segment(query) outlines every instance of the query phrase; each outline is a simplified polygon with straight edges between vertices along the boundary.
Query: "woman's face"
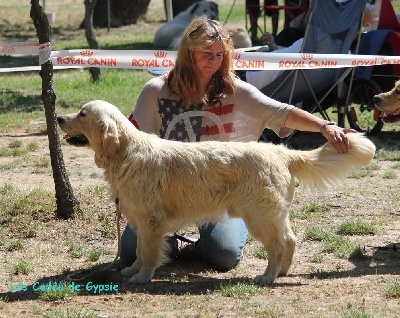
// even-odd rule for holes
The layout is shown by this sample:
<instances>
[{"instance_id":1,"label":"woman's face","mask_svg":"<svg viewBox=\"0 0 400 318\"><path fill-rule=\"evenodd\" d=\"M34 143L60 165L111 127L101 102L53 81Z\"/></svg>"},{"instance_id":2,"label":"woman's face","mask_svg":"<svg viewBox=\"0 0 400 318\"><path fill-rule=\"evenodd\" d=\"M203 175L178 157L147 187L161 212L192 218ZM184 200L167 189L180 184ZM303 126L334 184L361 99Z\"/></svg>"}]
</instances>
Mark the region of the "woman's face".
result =
<instances>
[{"instance_id":1,"label":"woman's face","mask_svg":"<svg viewBox=\"0 0 400 318\"><path fill-rule=\"evenodd\" d=\"M219 41L215 41L213 44L206 48L202 49L197 49L193 51L193 58L202 78L210 78L219 68L222 62L224 55L224 51L222 46Z\"/></svg>"}]
</instances>

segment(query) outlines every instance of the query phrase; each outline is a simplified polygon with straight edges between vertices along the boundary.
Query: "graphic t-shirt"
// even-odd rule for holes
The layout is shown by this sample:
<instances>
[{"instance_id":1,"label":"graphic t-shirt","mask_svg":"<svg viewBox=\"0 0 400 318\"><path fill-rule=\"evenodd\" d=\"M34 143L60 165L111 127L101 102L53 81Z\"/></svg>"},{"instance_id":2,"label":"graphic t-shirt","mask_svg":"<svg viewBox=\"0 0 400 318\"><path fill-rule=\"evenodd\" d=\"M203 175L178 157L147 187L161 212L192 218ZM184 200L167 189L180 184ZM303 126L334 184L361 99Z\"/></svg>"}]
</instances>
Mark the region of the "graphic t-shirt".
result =
<instances>
[{"instance_id":1,"label":"graphic t-shirt","mask_svg":"<svg viewBox=\"0 0 400 318\"><path fill-rule=\"evenodd\" d=\"M188 142L209 140L226 141L241 141L245 142L257 140L265 128L269 128L275 131L281 138L290 135L291 129L282 128L288 113L294 106L276 101L266 96L253 86L238 79L235 95L223 99L219 104L211 105L198 104L185 108L181 105L178 97L172 94L168 87L165 76L161 76L150 80L144 87L138 98L136 106L130 117L131 121L142 131L155 134L165 139Z\"/></svg>"}]
</instances>

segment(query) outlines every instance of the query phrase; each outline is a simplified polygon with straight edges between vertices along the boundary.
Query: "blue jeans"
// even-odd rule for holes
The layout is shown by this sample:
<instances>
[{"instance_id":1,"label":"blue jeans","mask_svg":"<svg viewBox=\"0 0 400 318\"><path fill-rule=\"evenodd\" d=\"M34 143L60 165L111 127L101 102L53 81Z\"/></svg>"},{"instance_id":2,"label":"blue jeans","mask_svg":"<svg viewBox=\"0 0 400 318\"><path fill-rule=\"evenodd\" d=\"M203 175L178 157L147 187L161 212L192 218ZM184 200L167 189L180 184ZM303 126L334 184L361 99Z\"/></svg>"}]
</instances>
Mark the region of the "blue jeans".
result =
<instances>
[{"instance_id":1,"label":"blue jeans","mask_svg":"<svg viewBox=\"0 0 400 318\"><path fill-rule=\"evenodd\" d=\"M248 232L243 220L239 218L228 218L226 214L221 221L215 224L209 223L203 223L199 228L200 237L198 243L204 262L208 265L217 270L226 271L234 267L241 261L243 254L243 248L247 238ZM121 237L121 250L120 257L121 263L125 266L131 266L136 259L136 253L137 237L135 232L127 225Z\"/></svg>"}]
</instances>

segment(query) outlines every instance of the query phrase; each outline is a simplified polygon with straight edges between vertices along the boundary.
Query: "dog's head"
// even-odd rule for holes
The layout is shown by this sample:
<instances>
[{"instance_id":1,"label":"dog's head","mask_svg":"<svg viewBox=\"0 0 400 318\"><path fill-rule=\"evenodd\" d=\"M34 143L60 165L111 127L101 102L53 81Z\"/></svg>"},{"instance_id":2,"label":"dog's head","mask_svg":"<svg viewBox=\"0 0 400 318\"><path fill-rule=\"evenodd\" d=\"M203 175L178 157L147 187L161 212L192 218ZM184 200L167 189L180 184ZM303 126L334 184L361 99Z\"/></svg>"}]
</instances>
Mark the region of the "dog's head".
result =
<instances>
[{"instance_id":1,"label":"dog's head","mask_svg":"<svg viewBox=\"0 0 400 318\"><path fill-rule=\"evenodd\" d=\"M190 6L187 10L188 10L192 19L195 17L202 15L205 15L209 17L214 19L218 19L219 17L219 12L218 8L219 8L217 3L208 1L199 1Z\"/></svg>"},{"instance_id":2,"label":"dog's head","mask_svg":"<svg viewBox=\"0 0 400 318\"><path fill-rule=\"evenodd\" d=\"M121 133L122 128L126 125L126 118L115 106L104 101L96 100L83 105L80 111L76 113L61 116L57 116L57 121L60 127L66 134L65 138L68 143L75 146L89 146L95 151L97 156L102 157L115 155L119 150L122 138Z\"/></svg>"},{"instance_id":3,"label":"dog's head","mask_svg":"<svg viewBox=\"0 0 400 318\"><path fill-rule=\"evenodd\" d=\"M400 123L400 80L396 82L396 83L393 89L388 92L382 93L374 96L374 100L376 107L380 109L382 112L381 116L383 121L386 123Z\"/></svg>"}]
</instances>

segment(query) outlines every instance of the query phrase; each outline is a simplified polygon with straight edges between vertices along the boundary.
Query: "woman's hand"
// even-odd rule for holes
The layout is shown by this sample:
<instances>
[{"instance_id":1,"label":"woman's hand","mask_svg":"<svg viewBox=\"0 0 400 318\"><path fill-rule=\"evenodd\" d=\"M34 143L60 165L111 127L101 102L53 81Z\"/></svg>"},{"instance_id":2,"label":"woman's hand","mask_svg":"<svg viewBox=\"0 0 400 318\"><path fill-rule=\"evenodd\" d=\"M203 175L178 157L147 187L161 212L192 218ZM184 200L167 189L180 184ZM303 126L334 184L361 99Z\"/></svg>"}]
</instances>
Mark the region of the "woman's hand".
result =
<instances>
[{"instance_id":1,"label":"woman's hand","mask_svg":"<svg viewBox=\"0 0 400 318\"><path fill-rule=\"evenodd\" d=\"M326 123L322 125L320 130L322 134L327 140L331 142L339 153L346 153L350 147L350 145L346 135L348 133L357 133L357 131L353 129L349 128L344 128L340 127L335 124L326 124Z\"/></svg>"},{"instance_id":2,"label":"woman's hand","mask_svg":"<svg viewBox=\"0 0 400 318\"><path fill-rule=\"evenodd\" d=\"M357 131L353 129L349 128L343 128L337 125L336 123L318 118L312 114L297 107L293 107L291 111L289 112L285 122L285 127L302 131L319 132L330 142L331 142L339 153L343 153L347 152L350 147L350 145L346 135L348 133L357 133Z\"/></svg>"},{"instance_id":3,"label":"woman's hand","mask_svg":"<svg viewBox=\"0 0 400 318\"><path fill-rule=\"evenodd\" d=\"M277 49L277 46L274 39L273 35L267 32L265 32L261 37L262 46L263 45L268 45L269 49L269 51L273 51Z\"/></svg>"}]
</instances>

